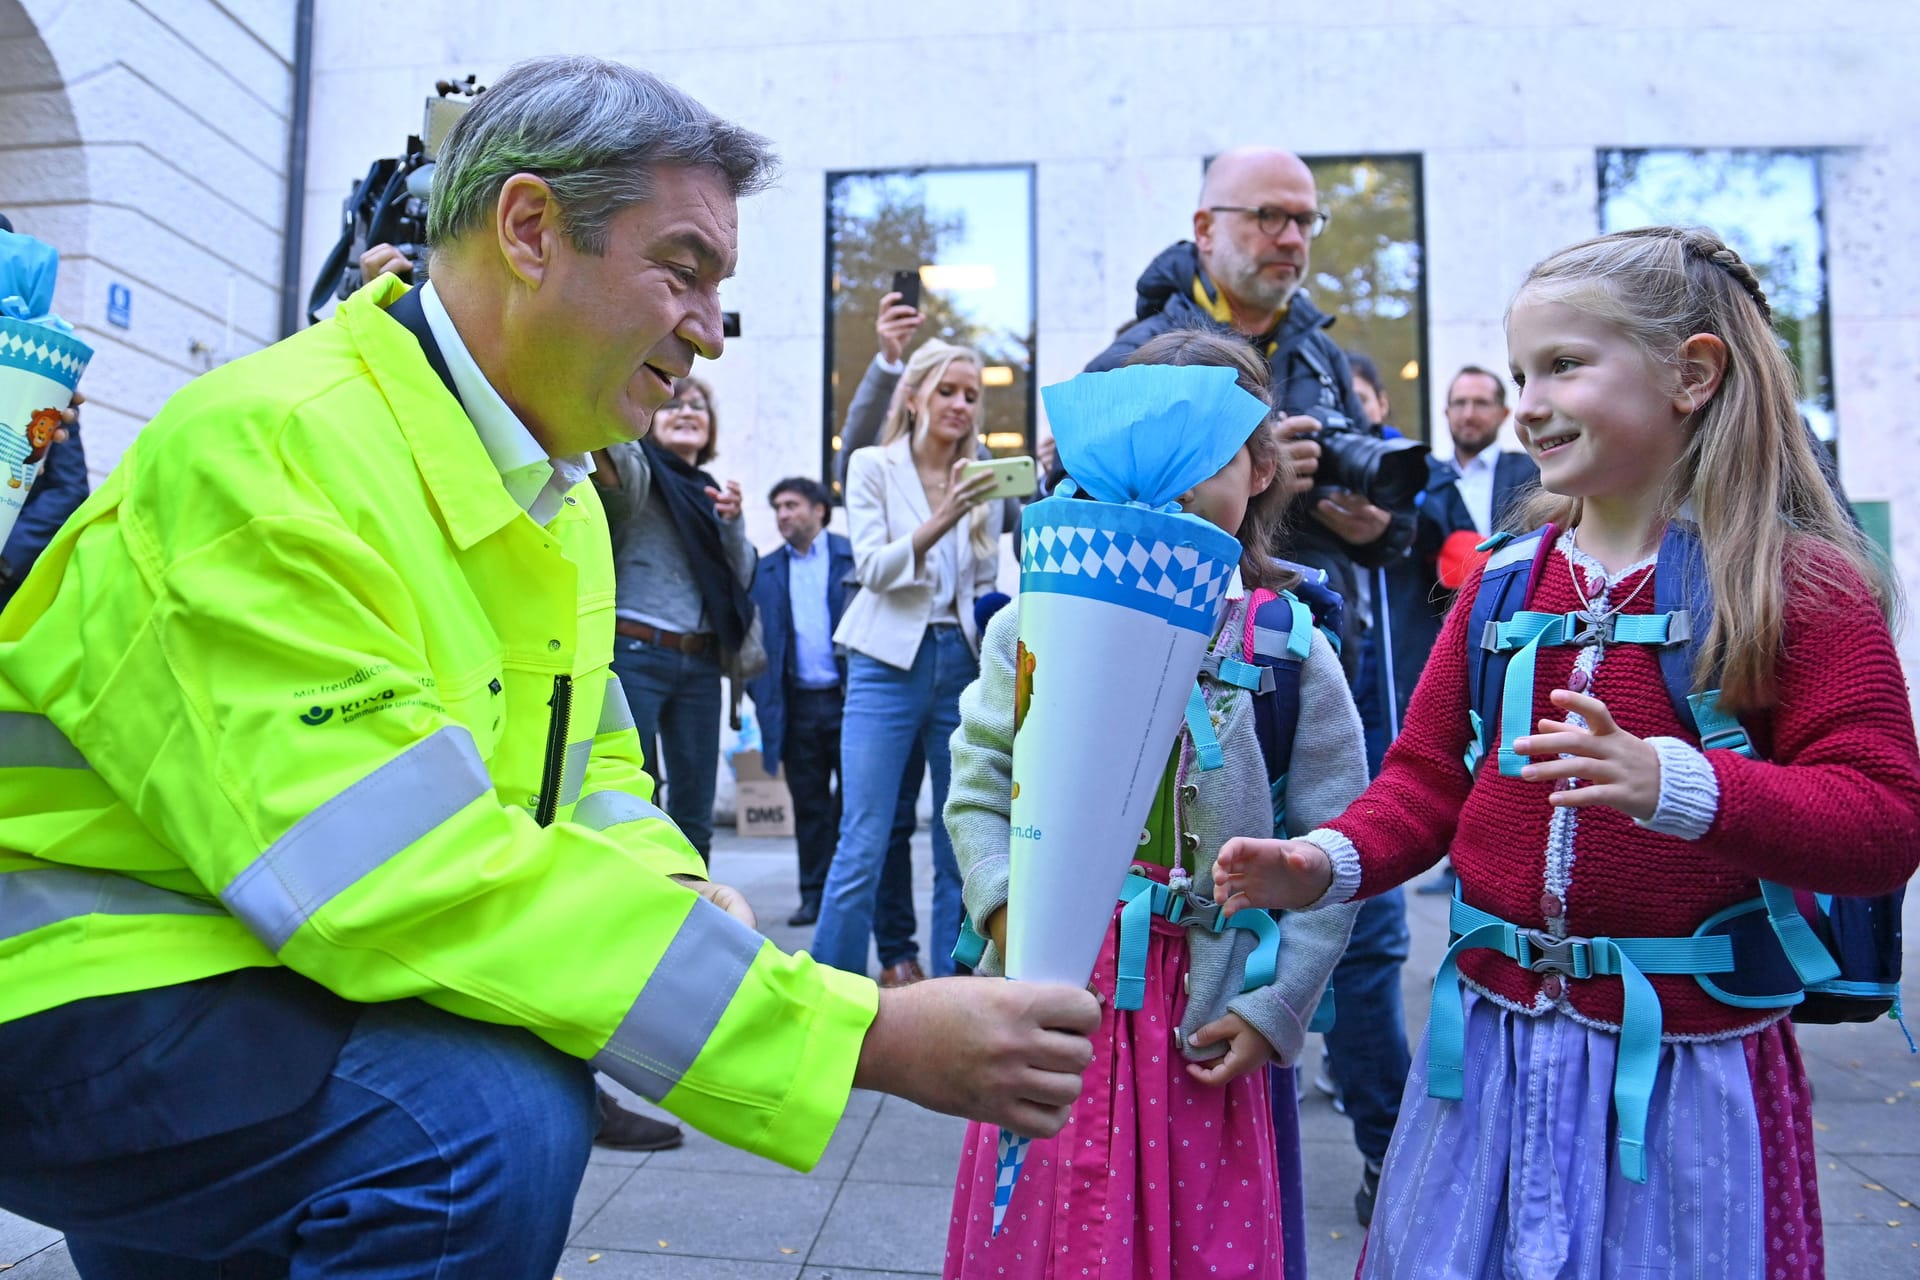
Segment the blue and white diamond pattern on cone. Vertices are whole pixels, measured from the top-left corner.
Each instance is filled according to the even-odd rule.
[[[1021,549],[1021,590],[1052,591],[1104,600],[1160,616],[1178,627],[1210,633],[1218,619],[1220,604],[1241,552],[1235,538],[1195,517],[1128,506],[1069,499],[1051,499],[1031,505],[1023,515]]]
[[[89,345],[52,327],[0,316],[0,369],[16,369],[59,382],[71,394],[93,353]]]

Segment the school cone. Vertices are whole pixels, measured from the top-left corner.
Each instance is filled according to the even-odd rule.
[[[73,336],[70,325],[50,313],[58,263],[57,251],[32,237],[0,229],[0,543],[4,543],[16,521],[58,431],[78,381],[93,353],[91,348]]]
[[[1057,496],[1029,505],[1022,520],[1006,970],[1009,979],[1087,984],[1222,608],[1241,549],[1235,537],[1177,507],[1177,498],[1221,469],[1267,414],[1267,407],[1237,386],[1231,369],[1143,366],[1078,377],[1042,392],[1068,476]],[[1002,1130],[999,1136],[992,1232],[999,1234],[1030,1140]]]

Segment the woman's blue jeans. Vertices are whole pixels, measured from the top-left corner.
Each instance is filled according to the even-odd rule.
[[[915,742],[921,743],[933,777],[932,841],[934,872],[929,968],[936,977],[955,972],[951,950],[958,938],[962,913],[961,878],[942,815],[950,777],[949,741],[959,722],[958,697],[977,674],[978,664],[957,625],[934,625],[924,635],[911,668],[903,671],[857,652],[851,654],[842,735],[843,808],[839,840],[825,887],[811,952],[820,963],[866,975],[881,875],[904,770]]]
[[[704,861],[710,855],[719,753],[720,724],[723,702],[720,664],[711,653],[691,654],[616,635],[612,665],[626,695],[644,753],[646,770],[660,783],[663,771],[666,782],[664,809]]]

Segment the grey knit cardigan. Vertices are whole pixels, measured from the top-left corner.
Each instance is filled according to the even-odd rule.
[[[951,740],[952,775],[944,815],[962,873],[968,919],[982,925],[1008,901],[1011,768],[1018,601],[996,614],[981,642],[980,674],[960,699],[961,721]],[[1199,1027],[1230,1009],[1266,1038],[1282,1066],[1297,1060],[1314,1009],[1349,938],[1357,903],[1305,913],[1285,913],[1280,918],[1281,956],[1275,983],[1249,992],[1237,991],[1245,959],[1257,940],[1248,930],[1234,929],[1216,935],[1190,928],[1189,1006],[1180,1026],[1183,1053],[1195,1061],[1224,1052],[1224,1044],[1193,1051],[1186,1042]],[[1196,893],[1211,898],[1213,863],[1222,844],[1234,835],[1271,836],[1272,805],[1249,692],[1207,679],[1202,683],[1225,761],[1218,770],[1200,771],[1189,731],[1182,729],[1180,779],[1189,786],[1176,806],[1179,838],[1191,851]],[[1317,630],[1301,678],[1299,730],[1288,775],[1285,822],[1288,835],[1301,835],[1341,813],[1367,784],[1363,730],[1336,654]],[[1232,602],[1213,649],[1238,655],[1245,605],[1244,600]],[[981,970],[1002,973],[1003,959],[989,941]]]

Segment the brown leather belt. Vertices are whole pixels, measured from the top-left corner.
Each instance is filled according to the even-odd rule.
[[[714,645],[715,636],[711,633],[683,634],[654,627],[648,624],[617,618],[615,626],[617,634],[660,647],[672,649],[684,654],[702,654]]]

